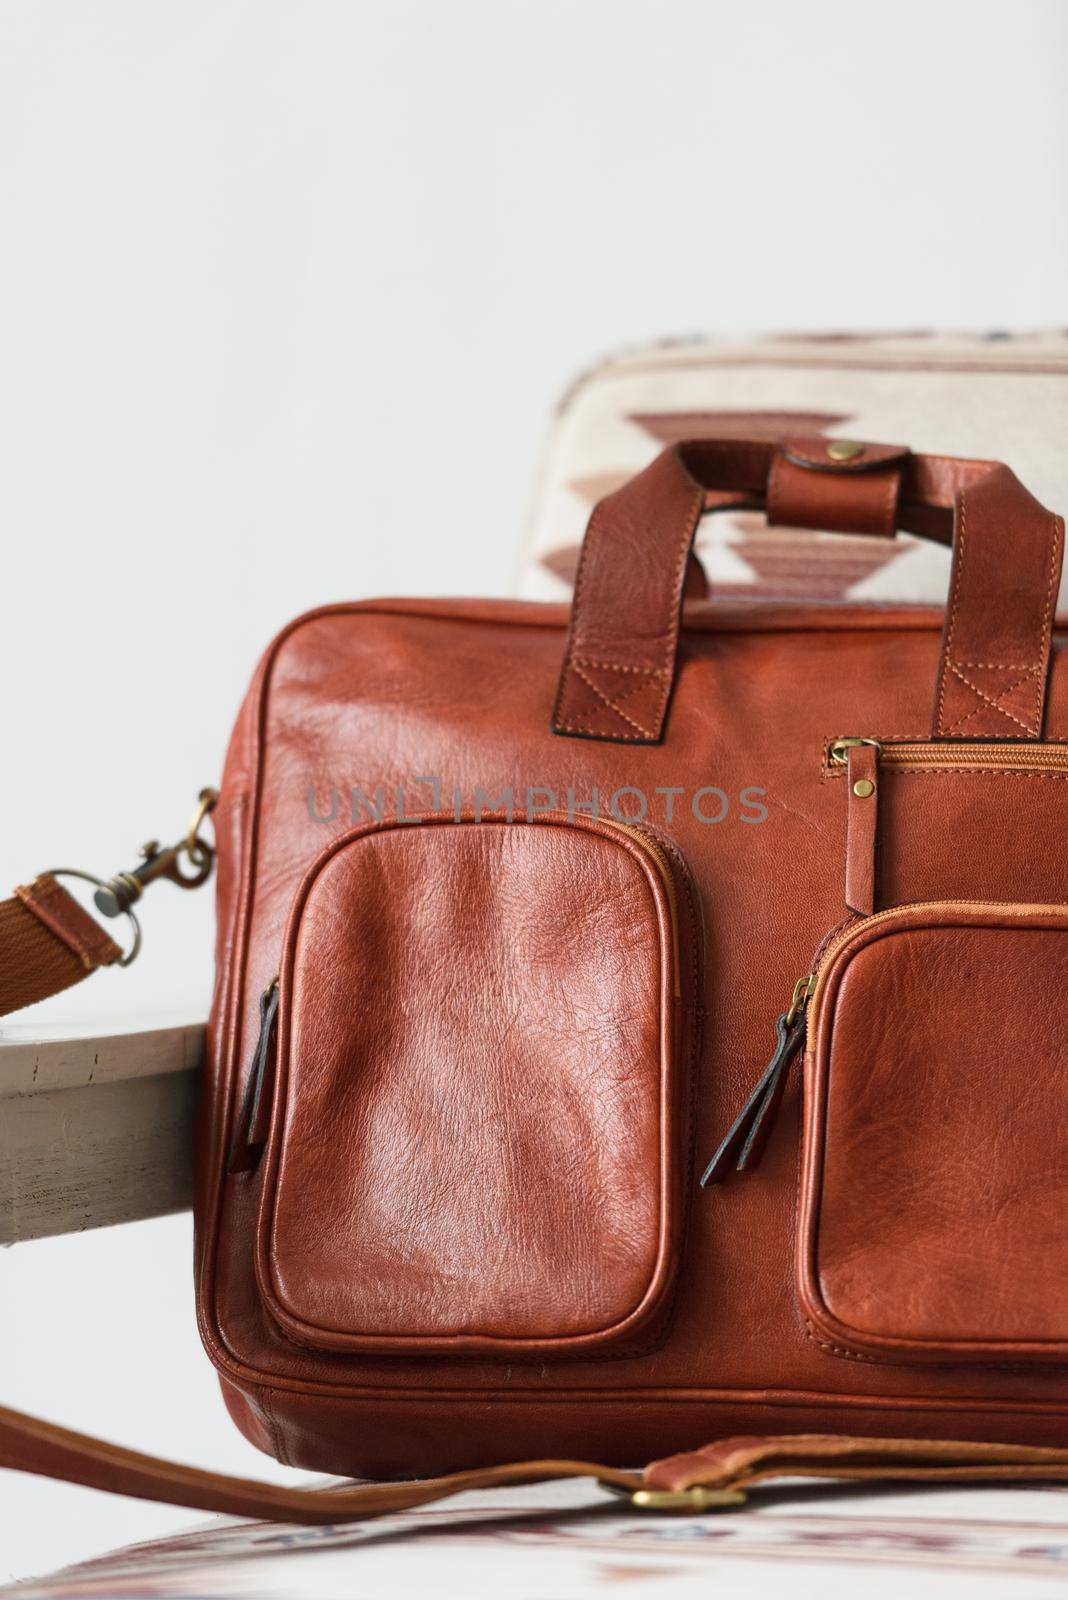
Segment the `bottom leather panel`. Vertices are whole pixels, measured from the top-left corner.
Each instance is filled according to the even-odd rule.
[[[1068,1436],[1068,1409],[998,1407],[975,1401],[955,1406],[939,1402],[906,1406],[888,1402],[843,1403],[839,1398],[800,1397],[795,1401],[753,1395],[721,1397],[696,1394],[650,1397],[579,1395],[556,1401],[528,1394],[511,1399],[453,1395],[371,1396],[354,1400],[309,1396],[271,1388],[249,1397],[223,1379],[223,1394],[232,1418],[253,1445],[291,1466],[338,1475],[386,1479],[422,1477],[525,1458],[573,1456],[627,1469],[731,1435],[758,1434],[848,1433],[885,1438],[899,1437],[1058,1445]]]
[[[1068,1190],[1068,1035],[1063,998],[1068,989],[1068,907],[934,903],[881,913],[855,925],[826,957],[810,1010],[799,1266],[800,1299],[811,1332],[828,1351],[886,1361],[1023,1364],[1064,1362],[1068,1354],[1068,1253],[1063,1232]]]

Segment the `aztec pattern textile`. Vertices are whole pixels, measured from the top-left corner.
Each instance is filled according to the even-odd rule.
[[[565,1595],[578,1600],[630,1593],[648,1600],[844,1599],[862,1590],[867,1600],[898,1600],[904,1587],[945,1600],[1052,1600],[1068,1572],[1068,1497],[1063,1489],[946,1489],[935,1491],[850,1489],[768,1493],[742,1513],[657,1517],[620,1510],[582,1481],[466,1495],[446,1508],[430,1507],[366,1524],[304,1528],[221,1519],[163,1540],[137,1545],[1,1592],[13,1600],[208,1600],[247,1596],[262,1600],[339,1600],[343,1597],[432,1596],[436,1600],[468,1600],[473,1593],[507,1596]]]
[[[925,452],[1007,460],[1040,502],[1061,512],[1068,508],[1068,330],[1017,336],[945,334],[783,336],[740,343],[699,340],[653,345],[604,361],[576,382],[561,403],[553,425],[529,530],[520,591],[528,599],[562,599],[568,593],[591,506],[647,464],[665,445],[684,439],[826,434],[898,442]],[[948,582],[949,550],[913,539],[890,542],[769,528],[762,514],[735,512],[705,517],[695,544],[713,593],[726,597],[941,602]]]

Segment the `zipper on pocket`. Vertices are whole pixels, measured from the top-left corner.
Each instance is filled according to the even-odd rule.
[[[877,922],[900,909],[869,913],[867,894],[860,906],[850,904],[854,913],[828,935],[817,952],[810,973],[798,980],[790,1006],[776,1019],[776,1046],[753,1090],[708,1163],[700,1183],[704,1188],[724,1181],[732,1170],[741,1173],[753,1171],[763,1153],[781,1104],[791,1064],[805,1044],[808,1005],[816,991],[818,977],[827,960],[858,924]],[[851,752],[868,747],[875,752],[877,770],[892,769],[1063,771],[1068,775],[1068,744],[972,743],[945,744],[932,741],[882,741],[871,737],[843,736],[832,740],[827,751],[828,766],[845,771],[851,767]],[[874,850],[876,785],[852,792],[849,798],[852,818],[863,817],[868,825],[857,849],[855,866]],[[851,894],[847,877],[847,899]]]
[[[651,861],[662,883],[668,905],[671,928],[673,977],[673,995],[677,1000],[681,994],[681,975],[679,922],[676,883],[673,868],[666,851],[655,838],[637,825],[601,818],[602,825],[617,829],[629,837]]]
[[[230,1173],[252,1170],[257,1165],[267,1138],[269,1119],[269,1100],[268,1065],[273,1066],[273,1044],[279,1001],[279,979],[275,976],[263,991],[259,1001],[260,1022],[258,1039],[232,1140],[227,1169]]]
[[[942,743],[930,741],[883,741],[873,738],[847,736],[834,739],[828,747],[828,763],[833,768],[847,768],[850,748],[869,746],[876,750],[880,766],[895,768],[927,768],[943,770],[961,770],[1007,769],[1042,771],[1068,771],[1068,744],[1030,743]]]
[[[758,1164],[772,1130],[785,1089],[790,1067],[804,1042],[807,1024],[806,1013],[809,998],[815,983],[815,971],[797,979],[790,1005],[776,1020],[776,1044],[771,1057],[755,1087],[709,1162],[700,1180],[701,1188],[724,1181],[731,1168],[740,1173],[753,1170]]]
[[[731,1170],[743,1174],[753,1171],[759,1163],[771,1135],[784,1094],[791,1066],[805,1044],[810,1003],[817,989],[819,977],[828,958],[858,926],[879,920],[885,913],[877,913],[869,918],[852,914],[826,934],[815,952],[810,970],[796,981],[789,1006],[776,1021],[776,1046],[756,1085],[710,1160],[700,1180],[701,1188],[724,1182]]]

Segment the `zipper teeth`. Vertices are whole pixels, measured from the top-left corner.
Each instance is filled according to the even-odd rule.
[[[929,764],[948,767],[981,768],[993,766],[1035,770],[1068,769],[1068,746],[1045,747],[1040,751],[1028,752],[1015,745],[976,746],[947,753],[944,747],[934,743],[882,746],[880,760],[890,765],[907,766]]]
[[[934,742],[883,742],[876,740],[864,740],[878,748],[880,765],[895,767],[917,767],[928,766],[951,770],[1003,768],[1038,771],[1049,770],[1068,770],[1068,744],[1044,744],[1030,747],[1006,743],[948,746]],[[840,741],[831,742],[829,757],[832,766],[843,768],[846,763],[833,752]]]
[[[669,908],[672,939],[673,991],[677,999],[681,994],[681,979],[679,917],[676,888],[672,866],[666,852],[655,839],[635,825],[601,819],[610,826],[622,832],[636,842],[646,855],[652,859],[663,884]]]

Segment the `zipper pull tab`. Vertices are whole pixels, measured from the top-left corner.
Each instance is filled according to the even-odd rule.
[[[875,908],[876,860],[878,826],[879,745],[869,740],[852,742],[846,753],[847,777],[846,789],[847,803],[845,900],[848,909],[862,916],[870,916]]]
[[[255,1169],[268,1133],[269,1095],[267,1091],[268,1063],[273,1064],[271,1048],[279,1002],[279,981],[276,976],[264,990],[259,1001],[260,1024],[258,1040],[234,1132],[227,1169],[231,1173]]]
[[[809,973],[797,981],[788,1010],[776,1020],[776,1045],[768,1064],[752,1092],[704,1171],[700,1182],[702,1188],[724,1181],[731,1166],[739,1173],[751,1171],[758,1165],[773,1127],[786,1086],[790,1065],[803,1044],[806,1027],[806,1007],[815,984],[815,973]]]

